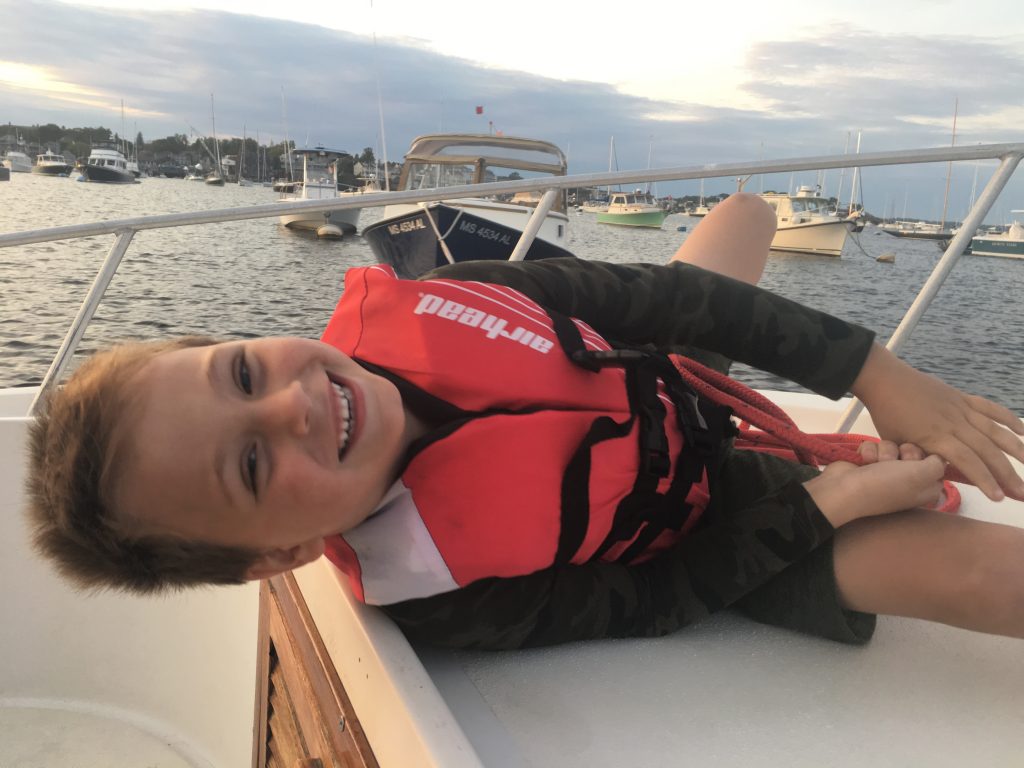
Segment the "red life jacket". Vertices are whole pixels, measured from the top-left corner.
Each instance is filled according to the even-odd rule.
[[[344,293],[321,339],[397,385],[408,408],[430,413],[445,425],[414,444],[403,472],[373,515],[350,532],[327,538],[326,555],[349,576],[357,598],[371,604],[387,604],[449,591],[488,577],[516,577],[561,564],[579,564],[595,559],[639,562],[672,545],[694,525],[708,501],[707,466],[718,438],[697,409],[697,401],[666,357],[626,352],[632,364],[622,368],[622,355],[585,323],[551,313],[515,289],[477,282],[398,280],[388,266],[349,269]]]

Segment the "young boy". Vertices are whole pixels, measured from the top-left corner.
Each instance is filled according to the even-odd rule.
[[[1024,498],[1024,486],[1004,454],[1024,460],[1024,424],[1003,407],[960,392],[909,367],[877,345],[869,332],[755,288],[774,229],[774,216],[756,196],[734,195],[706,218],[667,267],[560,260],[524,264],[468,263],[440,269],[425,281],[396,281],[380,266],[348,272],[345,294],[322,340],[270,339],[222,343],[200,338],[118,348],[87,361],[45,407],[34,428],[30,496],[37,545],[80,585],[121,587],[143,592],[198,583],[235,583],[292,569],[326,553],[350,576],[357,596],[383,607],[414,639],[453,646],[508,648],[595,637],[663,634],[729,605],[765,621],[854,643],[871,637],[875,612],[911,616],[1024,638],[1024,530],[914,509],[935,502],[948,460],[992,498]],[[863,447],[866,466],[837,463],[822,472],[732,447],[725,417],[679,382],[665,356],[610,351],[643,343],[668,351],[687,344],[770,370],[834,398],[850,390],[864,401],[885,441]]]

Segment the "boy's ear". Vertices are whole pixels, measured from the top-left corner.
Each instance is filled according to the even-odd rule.
[[[250,580],[258,580],[268,578],[299,567],[313,561],[323,554],[325,546],[323,538],[318,537],[299,544],[287,549],[277,548],[266,550],[259,555],[257,559],[245,572],[245,579]]]

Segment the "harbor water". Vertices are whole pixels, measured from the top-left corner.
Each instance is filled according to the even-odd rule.
[[[138,232],[80,347],[79,357],[112,341],[194,333],[233,338],[273,335],[318,336],[342,290],[344,270],[376,261],[359,235],[332,242],[286,230],[274,218]],[[1024,313],[1020,311],[1024,287],[1024,261],[964,256],[900,355],[911,363],[967,391],[988,396],[1024,415]],[[772,253],[761,285],[790,298],[874,329],[882,340],[889,337],[942,254],[934,241],[896,239],[871,226],[849,240],[841,258]],[[114,239],[105,236],[0,249],[0,387],[27,385],[40,381]],[[278,197],[269,187],[209,186],[177,179],[146,179],[135,185],[101,185],[27,174],[13,174],[11,181],[0,183],[0,233],[154,214],[224,208],[272,202]],[[620,262],[668,260],[700,220],[670,214],[660,230],[613,227],[597,223],[593,214],[570,214],[568,249],[581,258]],[[800,387],[739,365],[733,373],[751,386],[788,389]],[[359,228],[379,218],[380,209],[364,209]],[[875,261],[882,254],[895,254],[894,264]]]

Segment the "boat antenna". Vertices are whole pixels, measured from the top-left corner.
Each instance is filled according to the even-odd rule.
[[[376,86],[378,105],[378,111],[380,126],[381,143],[384,165],[385,191],[390,191],[390,177],[388,167],[388,157],[385,132],[378,62],[377,55],[377,45],[375,29],[375,25],[372,24],[373,55]],[[373,2],[370,0],[371,18],[373,11]]]

